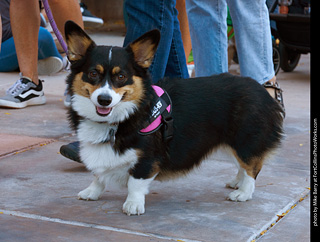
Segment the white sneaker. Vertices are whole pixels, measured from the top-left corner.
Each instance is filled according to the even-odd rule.
[[[39,60],[38,61],[38,75],[50,75],[58,72],[62,69],[63,65],[63,63],[61,59],[57,57],[52,57],[54,56]]]

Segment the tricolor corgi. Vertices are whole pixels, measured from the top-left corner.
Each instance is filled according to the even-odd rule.
[[[265,159],[279,146],[282,136],[283,110],[261,85],[251,78],[235,76],[226,73],[209,77],[185,79],[166,78],[158,82],[156,86],[152,85],[148,69],[152,63],[161,35],[157,29],[148,32],[124,48],[111,46],[99,46],[75,23],[68,21],[65,26],[65,33],[69,52],[68,57],[71,63],[71,72],[67,80],[71,101],[69,116],[71,126],[75,129],[80,145],[80,156],[82,161],[95,177],[90,186],[78,194],[79,199],[88,200],[97,200],[113,180],[128,188],[128,194],[122,208],[123,212],[128,215],[140,215],[145,213],[145,196],[153,180],[164,180],[186,174],[194,168],[200,165],[203,159],[221,146],[228,148],[236,159],[239,171],[235,179],[226,185],[235,189],[228,195],[228,199],[234,201],[246,201],[251,199],[255,188],[255,180],[263,165]]]

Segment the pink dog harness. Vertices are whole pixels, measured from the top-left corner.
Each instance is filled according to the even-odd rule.
[[[166,91],[160,87],[155,85],[152,85],[152,87],[159,98],[155,101],[153,106],[151,109],[151,114],[149,120],[149,125],[145,128],[141,129],[138,134],[145,135],[151,134],[155,132],[164,124],[165,127],[163,135],[166,141],[172,138],[173,134],[173,118],[171,117],[172,107],[172,103],[170,97]]]

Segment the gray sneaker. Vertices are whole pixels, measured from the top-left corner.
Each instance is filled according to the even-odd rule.
[[[15,84],[6,91],[6,95],[4,97],[0,97],[0,107],[15,108],[25,108],[26,106],[37,105],[45,104],[46,103],[46,99],[44,95],[42,83],[40,79],[38,85],[34,84],[29,78],[25,77],[21,77]]]

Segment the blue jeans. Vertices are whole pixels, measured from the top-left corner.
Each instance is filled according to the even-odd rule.
[[[13,37],[12,37],[4,41],[1,45],[0,60],[0,72],[7,72],[14,71],[18,70],[19,66],[15,47]],[[38,45],[38,59],[44,59],[53,56],[60,58],[62,61],[62,58],[57,49],[53,39],[49,31],[42,27],[41,26],[39,30]]]
[[[228,43],[227,34],[227,25],[226,21],[227,15],[227,3],[228,5],[234,28],[237,49],[241,75],[250,77],[262,84],[269,80],[275,75],[273,67],[272,50],[272,42],[268,11],[265,0],[186,0],[186,5],[190,29],[190,33],[192,42],[196,76],[205,76],[222,73],[228,71],[227,43]]]
[[[138,0],[127,0],[125,3],[125,7],[128,17],[128,23],[126,36],[124,42],[124,46],[126,46],[146,32],[156,28],[160,30],[161,34],[161,39],[152,64],[149,69],[151,73],[153,83],[156,83],[160,79],[166,76],[173,77],[189,78],[186,62],[178,19],[177,16],[178,13],[175,7],[176,0],[146,0],[142,1]]]

